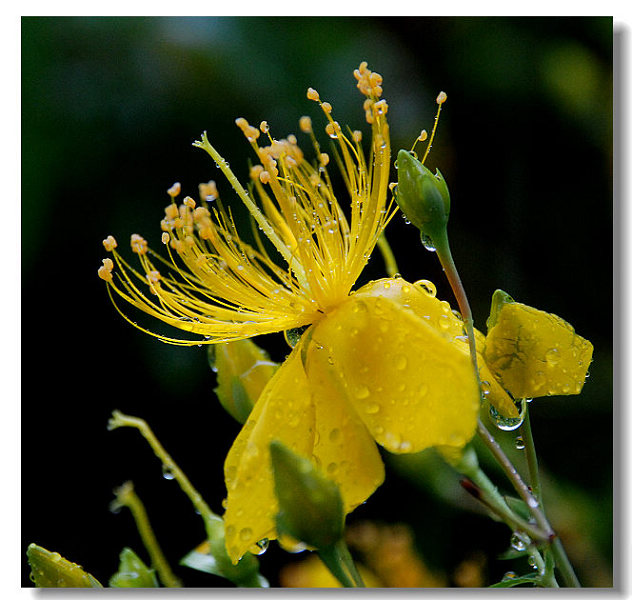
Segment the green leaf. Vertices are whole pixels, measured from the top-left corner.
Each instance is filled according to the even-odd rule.
[[[33,543],[27,548],[27,557],[31,570],[31,579],[37,588],[103,588],[102,584],[78,565],[69,561],[56,552],[51,552]]]
[[[253,555],[247,554],[234,566],[226,554],[225,548],[221,548],[219,543],[213,543],[205,542],[190,552],[181,559],[179,564],[195,570],[218,576],[229,580],[241,587],[260,587],[265,588],[269,587],[269,583],[258,571],[258,561]],[[221,541],[223,545],[223,536]]]
[[[158,588],[159,584],[154,569],[149,568],[131,549],[126,547],[120,554],[120,562],[118,572],[111,577],[109,581],[109,586],[119,588]]]
[[[522,500],[514,497],[508,496],[503,497],[509,507],[513,512],[524,520],[529,521],[531,514],[527,504]]]

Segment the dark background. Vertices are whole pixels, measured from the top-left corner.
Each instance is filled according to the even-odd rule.
[[[105,254],[100,240],[113,233],[125,255],[130,233],[141,233],[158,249],[166,188],[180,180],[184,194],[196,195],[198,183],[216,177],[225,202],[237,201],[206,154],[190,145],[204,130],[244,181],[251,152],[233,120],[242,115],[254,124],[265,118],[278,138],[298,130],[298,118],[305,113],[324,125],[304,91],[311,85],[333,104],[335,117],[353,128],[366,128],[352,72],[362,59],[383,75],[394,149],[409,148],[421,128],[431,129],[438,90],[449,94],[428,166],[439,167],[449,183],[452,199],[450,230],[453,252],[472,305],[476,323],[483,331],[492,292],[500,287],[520,301],[562,316],[595,345],[594,360],[583,395],[536,400],[531,414],[540,460],[561,496],[551,515],[560,531],[576,532],[567,542],[581,579],[588,585],[611,585],[613,456],[612,319],[612,20],[608,18],[24,18],[22,22],[22,548],[33,541],[82,565],[105,584],[117,568],[119,550],[128,544],[146,558],[129,512],[113,515],[108,509],[114,487],[132,478],[171,564],[204,539],[202,525],[175,483],[163,479],[158,461],[136,430],[105,431],[112,409],[146,418],[163,444],[217,512],[225,495],[221,463],[240,426],[219,407],[204,349],[171,347],[135,331],[117,315],[96,272]],[[489,554],[488,583],[498,580],[511,565],[494,560],[508,546],[509,530],[474,513],[447,504],[389,460],[386,484],[348,519],[410,523],[425,562],[449,575],[458,563],[480,549]],[[453,300],[434,255],[422,250],[415,230],[398,216],[387,230],[405,278],[434,280],[440,297]],[[279,564],[295,559],[272,546],[262,558],[262,571],[275,585]],[[179,567],[178,574],[191,586],[222,586],[224,581]],[[259,340],[279,361],[288,352],[280,335]],[[376,254],[361,281],[383,276],[382,260]],[[23,585],[30,585],[25,561]]]

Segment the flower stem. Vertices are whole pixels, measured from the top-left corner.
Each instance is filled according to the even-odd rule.
[[[520,430],[523,440],[529,474],[529,478],[532,492],[542,508],[542,503],[541,486],[540,482],[537,457],[530,421],[528,406],[525,410],[524,420]]]
[[[332,574],[345,587],[366,587],[353,561],[347,546],[344,540],[341,539],[334,544],[318,550],[319,557]]]
[[[165,557],[153,531],[143,504],[140,499],[134,491],[132,482],[128,481],[115,491],[116,497],[111,506],[115,510],[122,506],[127,506],[131,512],[144,545],[150,556],[152,566],[155,568],[160,580],[165,587],[182,587],[182,584],[178,577],[174,575]]]

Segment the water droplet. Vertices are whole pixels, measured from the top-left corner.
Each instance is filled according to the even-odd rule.
[[[511,538],[510,543],[511,547],[515,550],[519,552],[525,551],[531,540],[524,534],[518,532],[514,532]]]
[[[436,287],[433,282],[428,280],[422,279],[414,282],[414,285],[422,290],[432,297],[436,297]]]
[[[529,556],[528,560],[528,564],[535,570],[539,569],[538,568],[536,560],[534,556]]]
[[[169,480],[173,480],[175,477],[170,467],[166,465],[163,465],[162,470],[162,474],[164,479]]]
[[[256,555],[260,555],[266,552],[269,546],[269,542],[268,538],[263,538],[255,543],[252,547],[249,548],[249,552]]]
[[[239,535],[240,539],[245,542],[249,541],[252,537],[253,533],[251,528],[244,528],[240,530]]]
[[[548,366],[552,367],[558,364],[560,360],[560,353],[557,348],[553,347],[546,352],[545,357]]]
[[[516,573],[512,571],[509,571],[505,573],[503,577],[503,581],[514,579],[517,577]]]
[[[489,410],[489,414],[493,422],[497,428],[503,431],[511,431],[515,430],[521,426],[524,420],[525,414],[523,409],[518,417],[505,417],[498,412],[494,406],[490,406]]]
[[[332,462],[327,465],[327,473],[331,475],[335,474],[338,469],[338,467],[337,463],[333,462]]]
[[[370,391],[368,387],[364,385],[358,387],[355,391],[355,395],[357,399],[364,399],[370,396]]]
[[[428,388],[427,384],[423,383],[421,383],[417,391],[417,395],[420,397],[422,397],[426,395],[428,390]]]
[[[394,365],[397,370],[404,370],[406,367],[408,363],[407,357],[402,354],[400,354],[395,356],[394,361]]]
[[[401,442],[399,446],[399,450],[402,452],[408,452],[410,451],[412,447],[412,443],[409,441],[405,440]]]
[[[371,403],[366,406],[365,410],[367,414],[375,414],[379,412],[380,410],[380,405],[376,403]]]
[[[523,436],[517,436],[515,440],[515,445],[516,449],[521,450],[523,450],[525,447],[525,443],[523,438],[521,437]]]
[[[425,249],[432,252],[435,252],[436,250],[434,243],[430,236],[427,235],[422,233],[421,238],[422,243]]]
[[[291,329],[284,331],[284,337],[286,341],[291,348],[294,348],[299,341],[302,335],[306,330],[310,326],[308,325],[300,327]]]
[[[489,395],[491,390],[491,386],[490,382],[485,380],[486,381],[481,381],[480,385],[482,397],[485,398]]]
[[[337,428],[335,428],[330,431],[329,435],[329,439],[330,441],[335,442],[339,440],[341,436],[341,431]]]

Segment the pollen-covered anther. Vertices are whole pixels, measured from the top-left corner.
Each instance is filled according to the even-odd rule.
[[[203,201],[211,201],[216,199],[219,195],[217,189],[216,184],[214,180],[211,180],[206,183],[200,183],[198,186],[200,199]]]
[[[148,250],[148,245],[146,240],[141,236],[137,234],[131,234],[131,248],[133,252],[137,254],[142,255],[146,254]]]
[[[321,153],[319,158],[320,162],[320,165],[324,167],[328,165],[330,159],[328,154],[323,152],[324,153]]]
[[[110,258],[106,258],[102,260],[103,264],[98,270],[98,276],[102,279],[108,282],[112,281],[113,262]]]
[[[334,121],[329,123],[328,123],[325,128],[326,133],[332,138],[337,138],[339,133],[341,132],[341,127],[338,122]]]
[[[104,247],[106,251],[110,252],[114,250],[117,246],[118,245],[116,240],[112,235],[108,235],[102,242]]]
[[[319,101],[320,97],[318,92],[313,88],[309,87],[307,91],[307,98],[314,101]]]
[[[299,126],[302,132],[307,133],[311,133],[312,131],[312,122],[310,117],[308,116],[302,116],[299,120]]]
[[[168,244],[170,240],[170,236],[168,232],[163,232],[162,237],[161,235],[161,240],[164,245]]]
[[[422,142],[426,140],[428,136],[428,134],[426,130],[425,129],[421,131],[417,139],[418,141]]]
[[[270,182],[271,178],[270,173],[266,170],[262,169],[259,174],[259,178],[262,183],[266,184]]]
[[[324,102],[320,105],[322,109],[325,113],[330,114],[332,110],[332,105],[328,102]]]
[[[172,203],[165,207],[165,214],[167,219],[172,221],[178,217],[179,213],[177,205],[176,205]]]
[[[352,137],[354,141],[354,142],[359,143],[362,141],[362,132],[359,130],[354,130],[352,133]]]
[[[260,131],[265,134],[269,132],[269,126],[267,122],[268,121],[262,120],[259,126]]]
[[[160,272],[156,270],[151,270],[153,271],[149,271],[146,275],[146,278],[149,283],[157,283],[161,280],[161,276]]]
[[[252,143],[256,141],[260,136],[260,130],[253,126],[247,126],[243,131],[244,134],[247,140]]]
[[[251,179],[254,180],[260,179],[260,176],[264,169],[262,165],[258,164],[251,167],[250,172],[249,174]]]
[[[173,198],[177,197],[179,195],[181,191],[181,185],[179,182],[175,182],[167,191],[168,195],[172,197]]]
[[[444,103],[447,99],[447,95],[445,92],[441,91],[438,95],[436,99],[436,103],[440,105]]]
[[[373,113],[378,116],[382,116],[386,114],[388,110],[388,105],[386,101],[387,100],[381,100],[376,102],[372,105],[372,107]]]
[[[235,119],[235,123],[243,132],[248,126],[249,128],[249,124],[246,119],[242,117],[239,117]]]
[[[189,196],[186,196],[183,200],[183,204],[189,208],[194,209],[196,205],[195,200]]]

